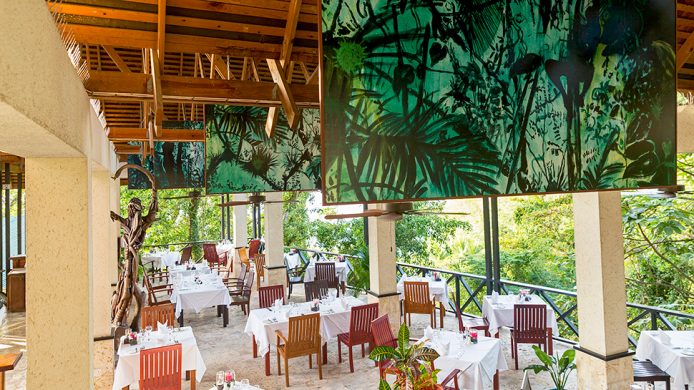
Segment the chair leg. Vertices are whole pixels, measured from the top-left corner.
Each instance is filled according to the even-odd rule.
[[[514,343],[514,347],[515,357],[515,370],[516,370],[520,369],[518,367],[519,356],[518,353],[518,344],[516,343]]]
[[[666,382],[665,380],[665,384],[666,390],[670,390],[670,381],[669,378]]]
[[[354,372],[353,355],[353,349],[351,345],[348,346],[349,350],[349,356],[350,372],[352,373]]]
[[[257,358],[257,346],[255,336],[254,334],[252,337],[252,344],[253,358]]]
[[[362,358],[366,357],[365,356],[365,345],[363,344],[361,344]]]
[[[444,328],[444,323],[445,309],[443,305],[443,303],[441,303],[440,306],[440,328]]]
[[[310,354],[308,355],[309,365],[309,369],[312,369],[312,354]]]
[[[341,345],[342,343],[340,339],[338,337],[338,363],[342,363],[341,352]]]
[[[317,359],[319,374],[319,380],[322,380],[322,359],[323,361],[322,352],[322,348],[319,348],[318,351]]]
[[[277,365],[278,375],[280,375],[282,374],[281,367],[281,355],[278,349],[277,354]]]
[[[285,383],[286,387],[289,387],[289,382],[288,363],[288,359],[285,355],[284,362],[285,360]]]

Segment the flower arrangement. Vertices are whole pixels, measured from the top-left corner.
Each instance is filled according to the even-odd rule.
[[[137,333],[132,331],[128,331],[124,340],[125,345],[126,344],[133,345],[137,345],[138,343],[138,335]]]

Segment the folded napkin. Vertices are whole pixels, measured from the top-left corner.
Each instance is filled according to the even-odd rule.
[[[427,326],[424,331],[424,337],[427,339],[431,340],[434,334],[434,330],[430,327],[432,326]]]
[[[497,291],[493,291],[492,295],[492,299],[491,300],[493,304],[494,304],[498,303],[499,297],[499,293]]]
[[[279,309],[283,306],[283,299],[281,298],[277,298],[279,299],[275,300],[273,304],[274,308]]]
[[[157,330],[161,333],[166,334],[164,333],[168,333],[168,326],[167,322],[163,323],[157,322]]]
[[[450,341],[446,339],[445,339],[441,341],[440,340],[439,347],[440,347],[438,353],[442,356],[447,356],[449,352],[450,348]]]

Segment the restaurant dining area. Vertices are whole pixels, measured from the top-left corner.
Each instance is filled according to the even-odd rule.
[[[197,390],[351,389],[406,390],[694,390],[694,0],[0,0],[0,389]]]

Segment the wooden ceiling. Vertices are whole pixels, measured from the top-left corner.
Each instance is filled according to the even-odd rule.
[[[291,124],[297,121],[300,107],[318,107],[318,8],[315,0],[49,0],[47,5],[55,17],[63,38],[79,49],[80,60],[88,71],[84,73],[84,85],[90,97],[98,100],[98,108],[118,153],[122,155],[145,152],[156,140],[175,141],[204,141],[204,131],[170,131],[163,128],[163,120],[203,120],[205,103],[263,106],[271,107],[266,128],[271,134],[281,106]],[[142,149],[125,146],[126,141],[146,141]]]
[[[53,14],[64,38],[75,41],[86,69],[84,84],[90,96],[96,100],[109,135],[120,154],[146,153],[155,140],[178,141],[204,141],[204,131],[170,131],[162,127],[163,120],[204,120],[204,103],[265,106],[270,107],[266,130],[271,133],[281,106],[291,123],[295,122],[300,107],[318,107],[318,23],[319,1],[313,0],[47,0],[47,5]],[[677,0],[677,53],[678,89],[694,91],[694,0]],[[126,141],[145,141],[142,148],[128,147]]]

